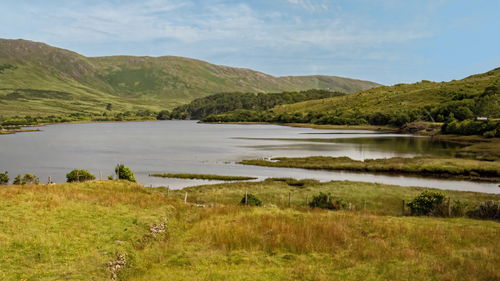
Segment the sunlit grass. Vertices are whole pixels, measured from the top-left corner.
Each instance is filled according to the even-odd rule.
[[[500,226],[497,222],[457,218],[402,217],[400,212],[401,200],[413,197],[423,189],[365,183],[347,182],[320,183],[313,181],[304,181],[302,186],[292,185],[295,181],[268,180],[263,182],[244,182],[209,185],[168,192],[161,188],[147,188],[133,183],[118,181],[104,181],[51,185],[2,186],[0,192],[0,280],[109,280],[111,276],[106,264],[120,253],[127,255],[127,266],[118,273],[119,280],[493,280],[500,279],[497,237],[500,233]],[[355,205],[352,210],[336,211],[313,210],[305,207],[305,197],[320,191],[328,192]],[[486,200],[499,200],[498,195],[452,191],[446,191],[448,196],[474,204]],[[237,204],[246,191],[264,200],[264,207],[248,207]],[[150,226],[166,221],[167,231],[160,235],[151,235]],[[184,204],[181,197],[186,191],[190,194],[188,204]],[[206,209],[190,204],[198,202],[208,203]],[[287,202],[289,194],[291,201],[290,209]]]

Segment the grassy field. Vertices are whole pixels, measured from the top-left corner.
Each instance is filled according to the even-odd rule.
[[[277,167],[334,170],[340,170],[364,172],[394,173],[403,174],[412,174],[424,176],[443,177],[452,177],[479,180],[496,181],[500,180],[500,161],[482,161],[469,159],[451,158],[425,157],[404,158],[398,157],[383,159],[367,159],[363,161],[353,160],[347,157],[334,157],[312,156],[313,157],[293,158],[281,157],[268,160],[243,160],[240,164]]]
[[[0,191],[0,280],[110,280],[112,276],[110,265],[120,264],[117,254],[123,255],[124,267],[116,271],[118,280],[498,280],[500,276],[498,251],[500,247],[497,242],[500,226],[498,222],[456,218],[400,217],[402,199],[411,199],[423,189],[364,183],[344,182],[317,183],[311,180],[301,187],[291,186],[287,182],[270,180],[264,182],[232,183],[194,187],[168,193],[162,188],[152,189],[128,182],[106,181],[52,185],[24,186],[1,186]],[[304,207],[304,196],[324,191],[343,198],[356,206],[353,210],[335,211],[310,210]],[[486,200],[500,200],[499,195],[446,191],[450,197],[474,204]],[[264,207],[255,208],[236,205],[246,190],[264,200]],[[208,209],[182,203],[180,199],[187,190],[191,203],[216,204]],[[291,193],[291,209],[270,198],[287,198]]]
[[[258,179],[254,177],[238,176],[226,176],[222,175],[206,174],[201,174],[177,173],[165,173],[163,174],[150,174],[149,176],[168,178],[172,178],[193,179],[216,180],[228,181],[245,180],[249,180]]]

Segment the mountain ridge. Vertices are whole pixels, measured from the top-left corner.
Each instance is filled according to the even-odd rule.
[[[150,109],[156,111],[173,108],[197,98],[221,92],[268,92],[295,91],[313,89],[325,89],[350,93],[380,85],[373,82],[343,77],[319,75],[309,76],[275,76],[246,68],[240,68],[214,64],[201,60],[175,56],[128,56],[124,55],[93,57],[87,57],[75,52],[41,43],[22,39],[0,39],[0,82],[0,115],[10,116],[21,114],[64,114],[78,112],[100,113],[109,103],[116,110]],[[51,97],[52,92],[65,93]]]

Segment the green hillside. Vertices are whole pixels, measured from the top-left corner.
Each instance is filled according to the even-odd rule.
[[[283,104],[266,111],[238,110],[222,114],[207,116],[203,121],[214,122],[232,122],[236,121],[259,122],[304,123],[342,125],[385,125],[400,127],[415,121],[444,122],[443,132],[456,134],[471,135],[500,136],[500,125],[497,119],[500,118],[500,67],[485,73],[471,76],[460,80],[455,80],[448,82],[439,82],[423,81],[411,84],[399,84],[392,86],[382,86],[345,95],[322,99],[306,101],[292,104]],[[477,116],[488,117],[489,121],[473,121]]]
[[[338,112],[344,114],[355,114],[356,110],[363,114],[381,112],[411,112],[417,109],[434,106],[453,101],[457,102],[462,101],[470,100],[481,95],[487,87],[493,86],[500,87],[500,67],[483,74],[473,75],[461,80],[455,80],[448,82],[439,82],[423,81],[411,84],[399,84],[392,86],[383,86],[358,92],[351,95],[331,98],[327,99],[303,102],[290,105],[278,106],[273,110],[278,113],[307,112]],[[500,113],[497,111],[487,112],[493,115]],[[498,104],[498,99],[494,101]]]
[[[302,101],[328,98],[343,95],[346,93],[338,92],[333,92],[326,90],[318,90],[314,89],[305,91],[293,92],[267,93],[241,93],[236,92],[230,93],[220,93],[196,99],[187,104],[175,108],[168,117],[172,119],[202,119],[213,114],[219,114],[240,109],[255,110],[264,110],[272,108],[277,105],[297,103]]]
[[[252,70],[215,65],[194,59],[175,57],[142,57],[120,56],[88,58],[70,51],[31,41],[0,39],[0,115],[6,117],[16,115],[50,115],[66,114],[78,112],[99,113],[105,110],[108,104],[113,104],[113,110],[120,111],[147,109],[157,111],[164,109],[171,109],[194,99],[218,92],[263,92],[296,91],[315,88],[346,92],[352,92],[377,86],[376,83],[332,76],[316,76],[276,77]]]

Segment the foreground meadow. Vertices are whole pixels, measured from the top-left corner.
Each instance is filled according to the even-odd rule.
[[[96,181],[81,183],[50,185],[5,186],[0,188],[0,280],[167,280],[500,280],[499,244],[500,226],[499,222],[464,218],[402,217],[401,200],[410,200],[424,189],[364,183],[342,182],[319,183],[314,181],[269,180],[264,182],[234,183],[195,187],[174,191],[161,188],[153,189],[122,181]],[[320,192],[327,192],[350,203],[350,210],[328,211],[307,208],[305,203],[309,197]],[[485,200],[500,200],[499,195],[447,191],[447,196],[473,205]],[[246,207],[238,204],[245,192],[257,195],[265,204],[261,207]]]

